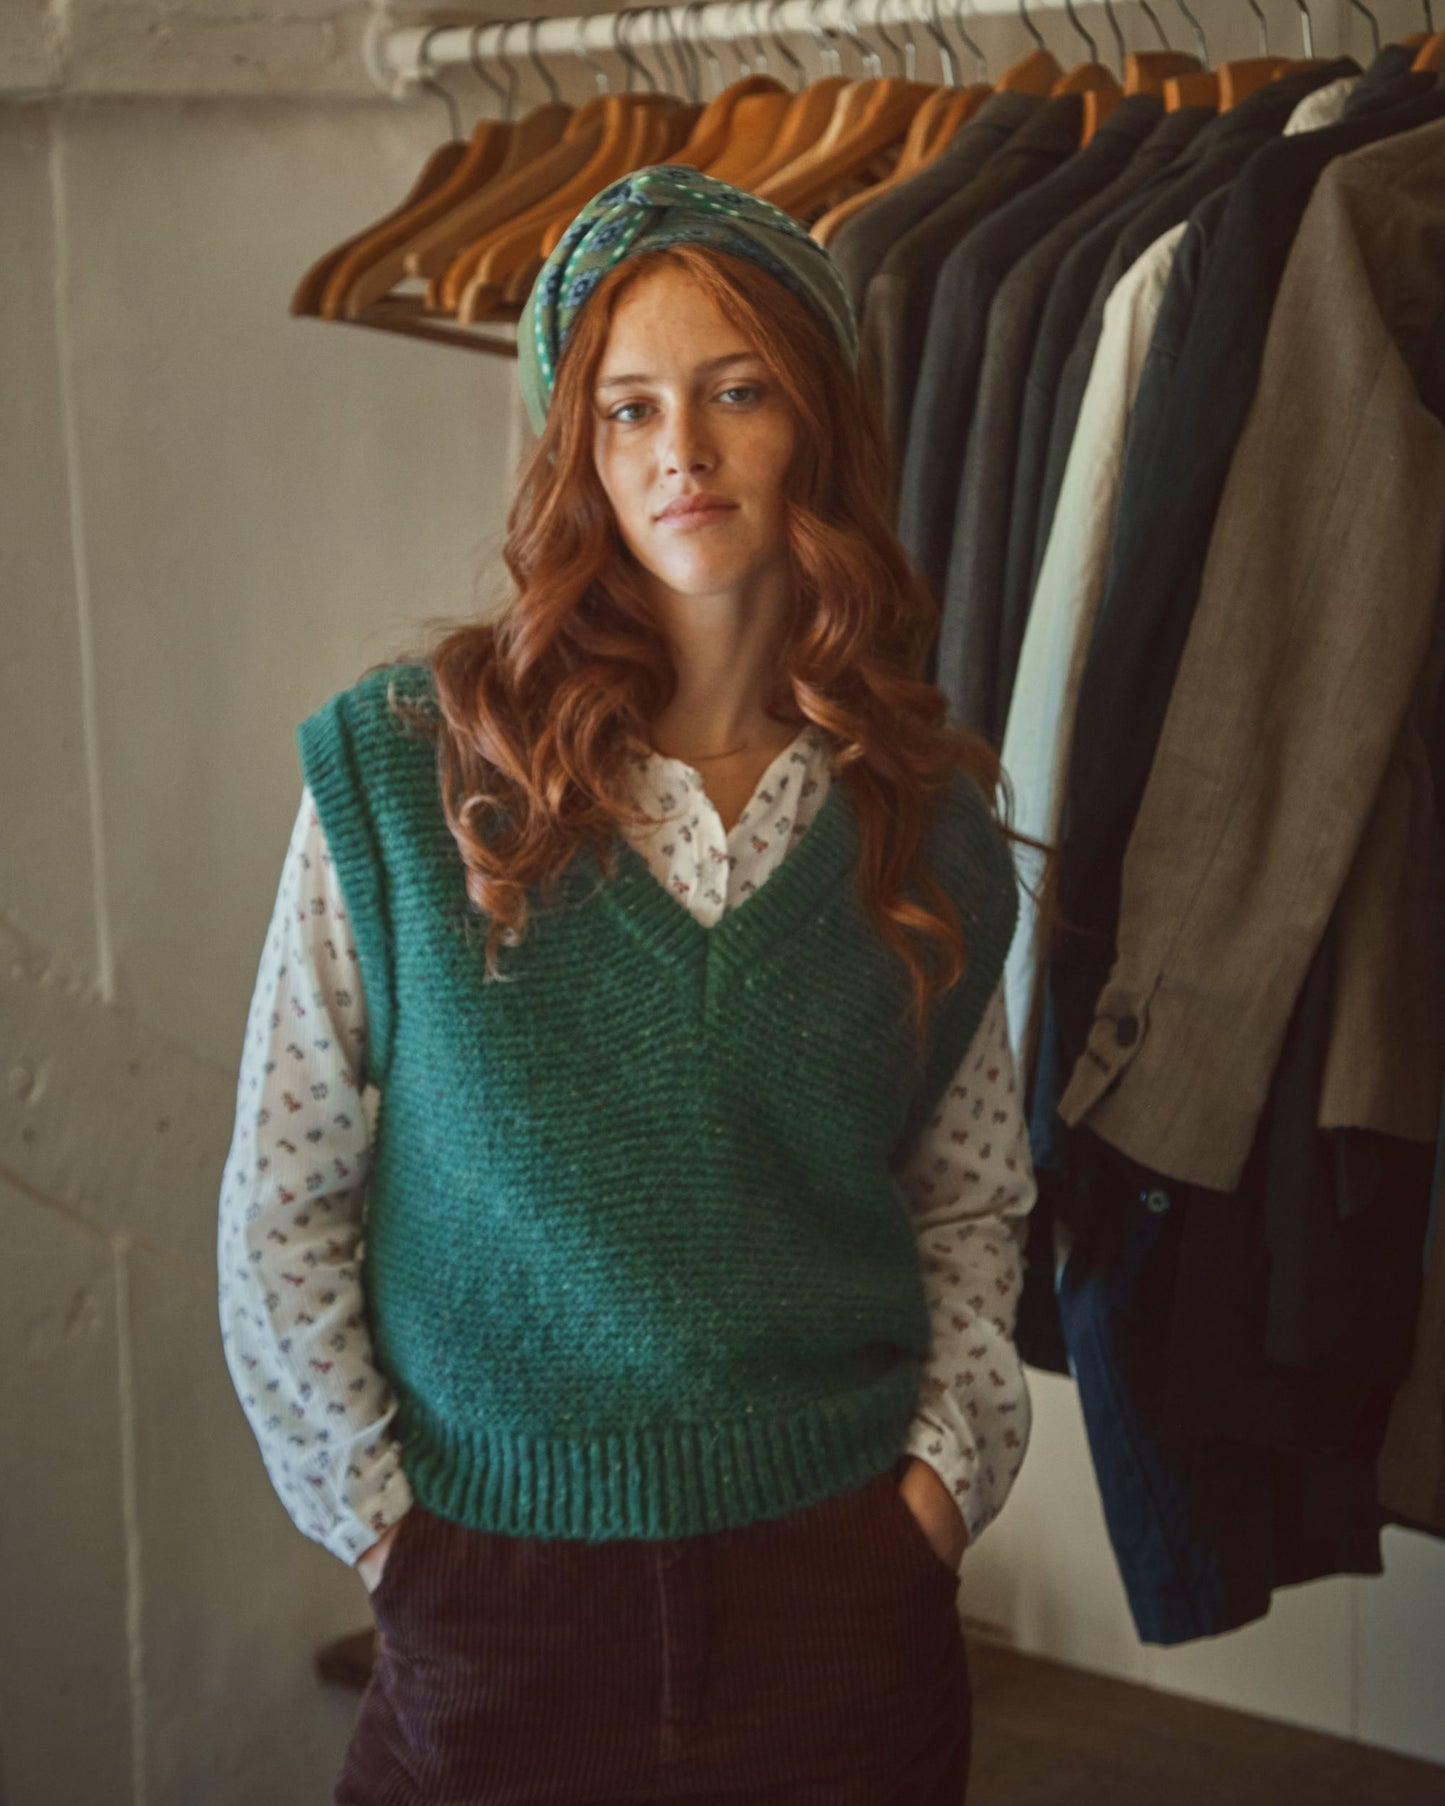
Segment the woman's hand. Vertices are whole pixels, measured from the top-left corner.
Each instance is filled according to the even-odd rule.
[[[369,1594],[374,1592],[381,1579],[391,1545],[399,1528],[401,1520],[397,1520],[376,1543],[370,1546],[354,1564],[361,1576]]]
[[[945,1563],[957,1571],[968,1542],[968,1533],[962,1514],[939,1475],[929,1464],[911,1456],[908,1465],[897,1484],[902,1494],[935,1551]]]

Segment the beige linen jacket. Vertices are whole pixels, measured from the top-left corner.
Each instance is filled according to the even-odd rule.
[[[1336,160],[1323,173],[1299,227],[1270,322],[1258,389],[1222,495],[1194,619],[1124,867],[1118,954],[1087,1044],[1060,1102],[1060,1113],[1157,1172],[1225,1191],[1237,1188],[1302,980],[1333,910],[1342,910],[1339,979],[1320,1121],[1434,1140],[1445,1071],[1445,861],[1425,750],[1425,716],[1442,664],[1441,560],[1445,560],[1445,424],[1423,404],[1409,360],[1445,306],[1445,123],[1436,122]],[[1115,1031],[1124,1017],[1139,1025],[1126,1045]]]

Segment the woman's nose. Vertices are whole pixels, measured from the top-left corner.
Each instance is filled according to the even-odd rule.
[[[705,423],[693,409],[682,409],[672,415],[668,423],[665,442],[665,456],[669,469],[680,471],[707,468],[714,460],[715,450]]]

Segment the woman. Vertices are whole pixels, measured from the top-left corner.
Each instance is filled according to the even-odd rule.
[[[998,987],[1017,902],[988,749],[945,724],[945,698],[919,678],[934,611],[888,527],[890,477],[875,414],[858,388],[854,319],[828,257],[787,214],[684,166],[655,166],[608,187],[577,215],[538,278],[519,329],[520,380],[539,437],[513,503],[506,554],[517,596],[498,621],[454,627],[424,659],[375,668],[300,727],[305,787],[251,1015],[219,1235],[227,1359],[279,1490],[300,1527],[360,1568],[383,1638],[334,1798],[339,1802],[682,1801],[894,1806],[963,1800],[970,1756],[970,1689],[955,1596],[960,1555],[1002,1504],[1028,1442],[1028,1399],[1011,1336],[1032,1185]],[[380,1095],[374,1131],[352,1094]]]

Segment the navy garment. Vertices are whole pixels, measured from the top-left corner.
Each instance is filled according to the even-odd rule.
[[[928,304],[925,335],[907,425],[898,535],[940,602],[945,603],[945,583],[958,489],[987,336],[989,308],[1001,282],[1042,237],[1108,186],[1128,162],[1145,128],[1158,116],[1158,101],[1144,95],[1142,110],[1126,100],[1120,128],[1102,131],[1083,149],[1076,148],[1082,128],[1082,99],[1067,95],[1050,106],[1074,99],[1079,106],[1057,115],[1058,133],[1051,165],[1041,165],[1034,180],[952,241],[941,261]],[[973,695],[955,695],[953,660],[944,663],[951,648],[939,647],[940,682],[963,720],[978,725]]]
[[[912,477],[911,415],[936,280],[950,251],[979,223],[1076,154],[1082,127],[1082,100],[1077,94],[1039,101],[1033,114],[988,161],[975,179],[920,221],[893,247],[870,284],[861,328],[860,367],[875,374],[885,400],[886,425],[900,464],[899,535],[906,547],[918,543],[920,536],[909,524],[920,512],[909,490]]]
[[[1032,591],[1043,558],[1084,393],[1101,333],[1105,306],[1116,282],[1158,236],[1188,218],[1198,202],[1233,180],[1259,150],[1278,138],[1299,101],[1323,85],[1360,70],[1354,60],[1344,57],[1315,70],[1284,76],[1267,84],[1239,106],[1208,121],[1178,159],[1141,193],[1111,231],[1101,227],[1101,243],[1078,250],[1082,267],[1096,269],[1096,281],[1073,320],[1076,329],[1059,350],[1068,321],[1047,322],[1055,362],[1030,373],[1035,412],[1047,414],[1047,427],[1040,433],[1037,420],[1030,439],[1043,442],[1042,459],[1032,470],[1016,472],[1016,490],[1026,501],[1010,531],[1010,579]]]
[[[977,176],[989,159],[1038,107],[1037,98],[1003,90],[994,92],[925,167],[860,210],[839,229],[828,251],[842,278],[861,322],[869,282],[902,235]]]
[[[1110,185],[1044,236],[1008,277],[995,300],[990,319],[990,339],[1005,308],[1012,317],[1006,330],[1003,370],[994,366],[990,344],[971,439],[975,436],[1004,496],[996,521],[987,520],[980,557],[985,562],[999,620],[998,687],[1000,718],[1006,722],[1031,598],[1020,584],[1009,583],[1009,544],[1015,507],[1023,505],[1032,520],[1033,510],[1018,493],[1017,472],[1038,462],[1025,436],[1037,427],[1038,413],[1027,415],[1028,384],[1045,320],[1066,282],[1064,268],[1081,242],[1104,222],[1119,217],[1124,206],[1180,154],[1211,115],[1207,109],[1195,108],[1164,115]],[[986,519],[975,507],[971,522],[956,521],[954,537],[977,531]]]
[[[1228,1195],[1161,1178],[1080,1130],[1072,1150],[1072,1252],[1057,1285],[1061,1328],[1079,1390],[1105,1515],[1138,1632],[1144,1641],[1171,1644],[1234,1629],[1267,1613],[1274,1588],[1332,1574],[1382,1572],[1375,1476],[1391,1402],[1408,1368],[1424,1278],[1419,1253],[1429,1201],[1431,1149],[1361,1131],[1319,1131],[1313,1123],[1330,1033],[1332,933],[1317,955],[1290,1024],[1267,1105],[1238,1190]]]
[[[1010,290],[1013,278],[1056,230],[1075,231],[1080,213],[1111,191],[1163,113],[1157,96],[1128,96],[1082,150],[970,233],[945,261],[935,292],[914,415],[935,414],[930,439],[939,451],[924,474],[935,483],[946,575],[935,593],[942,603],[936,681],[949,698],[955,716],[998,743],[1002,738],[996,683],[1001,568],[1013,458],[1010,399],[1020,387],[1032,322]]]
[[[1341,1573],[1382,1573],[1374,1468],[1393,1389],[1383,1386],[1358,1395],[1326,1446],[1299,1446],[1182,1431],[1172,1419],[1172,1344],[1196,1326],[1175,1308],[1182,1264],[1194,1236],[1235,1264],[1243,1251],[1253,1264],[1230,1266],[1238,1316],[1257,1322],[1261,1310],[1260,1251],[1249,1246],[1259,1198],[1240,1194],[1233,1201],[1187,1186],[1159,1187],[1121,1170],[1113,1175],[1116,1203],[1107,1219],[1115,1242],[1090,1263],[1071,1255],[1058,1284],[1058,1305],[1109,1534],[1136,1629],[1143,1642],[1173,1645],[1235,1629],[1268,1613],[1273,1588]]]

